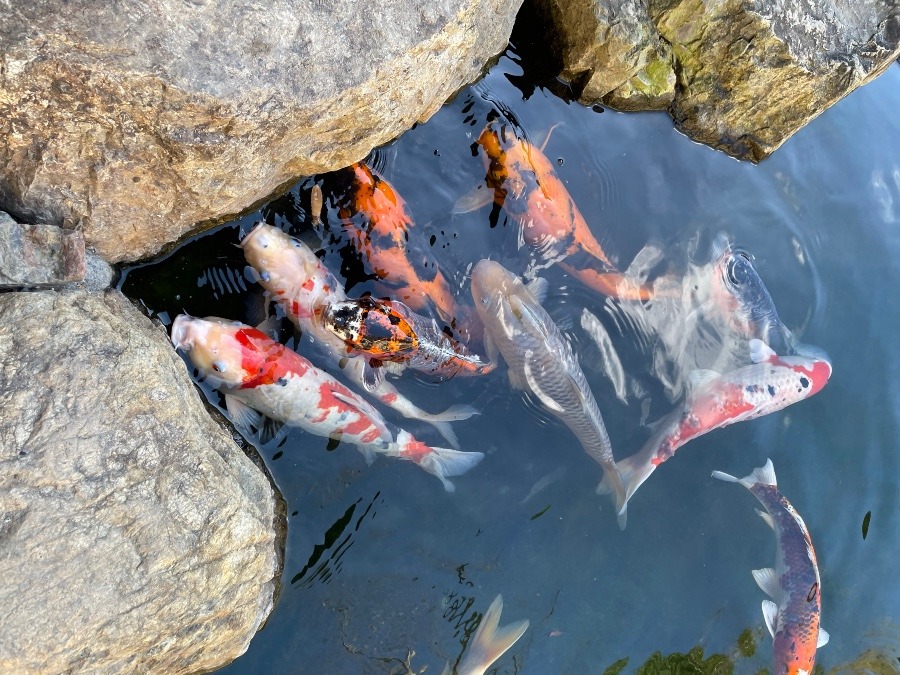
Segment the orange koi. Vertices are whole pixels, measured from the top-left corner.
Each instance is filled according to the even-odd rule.
[[[504,209],[521,227],[523,240],[547,258],[556,262],[568,273],[589,287],[606,295],[629,300],[648,300],[652,295],[652,290],[626,278],[609,259],[594,236],[565,186],[555,173],[552,165],[541,149],[518,137],[512,128],[495,120],[488,123],[477,142],[484,149],[487,186],[493,190],[493,201]]]
[[[451,321],[457,316],[455,301],[451,288],[430,251],[414,234],[414,224],[406,203],[387,181],[363,164],[358,163],[350,166],[353,176],[349,207],[341,208],[339,212],[351,241],[371,273],[390,289],[390,295],[398,298],[416,311],[428,310],[434,305],[444,320]],[[352,218],[359,213],[364,219],[364,224]]]

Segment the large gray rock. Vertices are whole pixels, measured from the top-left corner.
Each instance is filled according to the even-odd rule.
[[[355,0],[280,0],[259,4],[231,1],[136,0],[124,6],[87,0],[37,0],[0,4],[0,168],[0,206],[25,221],[82,227],[86,242],[111,263],[149,256],[196,225],[244,211],[296,177],[346,166],[435,112],[453,92],[479,76],[487,61],[505,48],[521,0],[458,0],[362,3]]]
[[[151,324],[119,292],[42,292],[0,294],[0,519],[0,672],[195,672],[215,669],[239,656],[272,607],[276,568],[273,491],[267,479],[209,416],[165,333]]]
[[[848,93],[877,76],[900,55],[900,2],[893,0],[651,0],[533,0],[551,24],[550,40],[562,60],[562,75],[572,80],[583,103],[602,102],[621,109],[657,109],[668,104],[678,128],[691,137],[740,158],[758,161],[770,154],[796,131]]]

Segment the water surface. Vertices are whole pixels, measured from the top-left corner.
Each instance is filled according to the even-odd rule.
[[[439,410],[453,403],[473,403],[483,414],[455,425],[463,449],[484,451],[487,458],[446,494],[434,478],[406,463],[381,460],[368,468],[357,450],[296,431],[262,453],[287,502],[289,518],[283,593],[267,625],[227,672],[336,672],[373,673],[440,672],[446,661],[457,659],[478,618],[498,592],[505,598],[504,622],[528,617],[531,629],[497,665],[496,673],[596,673],[626,658],[628,673],[656,653],[686,652],[693,647],[738,658],[736,673],[771,667],[771,648],[750,569],[774,565],[774,536],[754,512],[755,499],[742,488],[710,478],[713,468],[742,476],[772,457],[780,486],[808,524],[820,563],[824,625],[832,639],[817,657],[827,671],[876,648],[896,663],[900,648],[900,501],[897,442],[900,407],[900,306],[895,299],[900,277],[900,74],[898,66],[827,111],[759,166],[739,162],[679,135],[665,114],[622,114],[567,102],[558,83],[543,82],[509,51],[479,84],[464,90],[435,116],[368,158],[403,195],[445,273],[467,298],[467,266],[486,254],[521,273],[531,263],[527,250],[518,248],[516,225],[489,209],[453,215],[454,202],[484,179],[484,166],[472,146],[490,114],[500,109],[539,146],[555,124],[545,150],[604,248],[624,268],[649,243],[662,249],[665,266],[682,271],[689,260],[702,262],[709,241],[721,232],[752,254],[785,323],[803,340],[826,349],[835,371],[823,392],[782,412],[708,434],[681,449],[648,480],[630,503],[628,528],[620,533],[608,500],[593,493],[601,473],[568,430],[508,387],[503,366],[488,377],[435,384],[404,375],[399,387],[424,408]],[[673,407],[648,364],[649,338],[625,321],[614,304],[551,267],[546,308],[572,339],[606,421],[617,458],[636,452],[651,433],[642,422],[664,414]],[[316,244],[306,209],[311,177],[255,213],[187,243],[164,260],[128,271],[121,288],[167,321],[180,311],[252,320],[260,305],[236,244],[239,229],[264,218]],[[582,307],[589,308],[609,331],[626,375],[625,403],[599,367],[599,353],[579,325]],[[755,656],[740,656],[737,641],[748,628],[757,645]],[[386,415],[438,445],[429,427]],[[324,258],[339,271],[342,253],[328,245]],[[351,289],[352,296],[370,288],[362,281]],[[332,203],[326,221],[338,226]],[[866,538],[861,524],[871,512]]]

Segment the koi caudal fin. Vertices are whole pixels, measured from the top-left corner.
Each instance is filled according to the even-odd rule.
[[[623,477],[617,467],[612,471],[604,468],[604,476],[597,488],[597,494],[608,494],[614,503],[617,515],[617,522],[621,530],[625,529],[627,522],[627,497],[626,488],[623,482]]]
[[[749,476],[739,479],[729,474],[719,471],[712,471],[712,477],[729,482],[737,482],[749,489],[758,484],[776,487],[777,483],[773,465],[770,459],[767,459],[766,464],[753,470]]]
[[[515,622],[499,628],[499,621],[503,606],[502,596],[498,595],[483,616],[479,625],[468,646],[465,656],[456,668],[452,669],[448,663],[444,671],[445,675],[453,673],[457,675],[481,675],[522,636],[529,626],[528,619]]]
[[[414,462],[424,470],[438,478],[443,484],[446,491],[453,492],[455,487],[448,477],[461,475],[478,464],[485,456],[480,452],[466,452],[444,448],[435,448],[427,445],[417,440],[407,431],[403,430],[397,435],[396,448],[386,454]]]
[[[610,493],[616,500],[616,505],[619,516],[619,524],[621,529],[625,528],[628,502],[638,488],[656,468],[654,464],[646,459],[646,453],[639,452],[616,463],[619,477],[623,486],[623,493],[620,500],[619,496],[612,490],[609,481],[608,472],[597,489],[598,494]]]
[[[409,404],[409,408],[403,409],[397,408],[406,417],[422,420],[431,424],[452,447],[459,449],[459,443],[457,437],[450,424],[452,422],[464,420],[478,414],[478,410],[471,406],[464,404],[454,405],[439,413],[428,413]]]

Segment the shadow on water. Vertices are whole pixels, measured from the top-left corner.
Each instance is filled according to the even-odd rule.
[[[744,475],[771,456],[783,491],[802,514],[814,540],[822,574],[823,622],[833,640],[817,654],[821,672],[896,672],[900,653],[900,589],[895,581],[900,541],[900,460],[896,451],[900,428],[900,309],[891,300],[900,281],[900,162],[892,148],[900,147],[900,67],[825,112],[758,167],[740,163],[677,135],[665,114],[624,114],[572,104],[569,88],[510,50],[480,83],[463,90],[433,117],[367,158],[406,200],[419,238],[464,304],[469,300],[468,274],[475,261],[488,255],[521,275],[545,262],[521,242],[518,225],[499,207],[459,211],[457,202],[486,180],[476,140],[488,119],[501,114],[545,152],[603,249],[619,268],[652,280],[708,271],[711,244],[720,232],[749,253],[784,323],[800,341],[821,345],[832,358],[835,373],[823,392],[782,412],[699,437],[656,472],[630,503],[628,528],[620,533],[608,502],[594,493],[600,475],[566,428],[508,385],[504,366],[482,378],[455,378],[438,386],[410,376],[397,381],[403,392],[426,408],[469,402],[483,414],[455,425],[462,448],[487,454],[480,466],[456,480],[457,493],[446,495],[434,479],[404,462],[365,462],[355,449],[296,431],[261,452],[288,505],[284,590],[266,626],[227,672],[439,672],[446,662],[457,664],[491,598],[504,594],[504,620],[530,619],[529,631],[494,667],[499,673],[693,673],[762,672],[771,667],[771,647],[750,570],[773,564],[774,538],[753,512],[750,496],[726,489],[709,477],[713,469]],[[676,314],[601,297],[555,266],[544,267],[550,290],[544,306],[571,342],[604,415],[617,459],[637,451],[653,433],[647,424],[669,412],[683,394],[685,371],[746,355],[702,348],[699,331],[686,343],[684,324],[702,296],[690,296]],[[119,288],[167,325],[181,312],[259,322],[265,303],[235,243],[254,222],[262,219],[306,241],[357,295],[378,287],[346,242],[341,225],[346,171],[305,178],[253,213],[190,240],[163,259],[125,269]],[[435,442],[428,426],[387,414],[388,421]],[[308,204],[314,183],[326,197],[320,223],[315,223]],[[701,333],[721,342],[721,326]],[[538,39],[520,31],[514,40]]]

